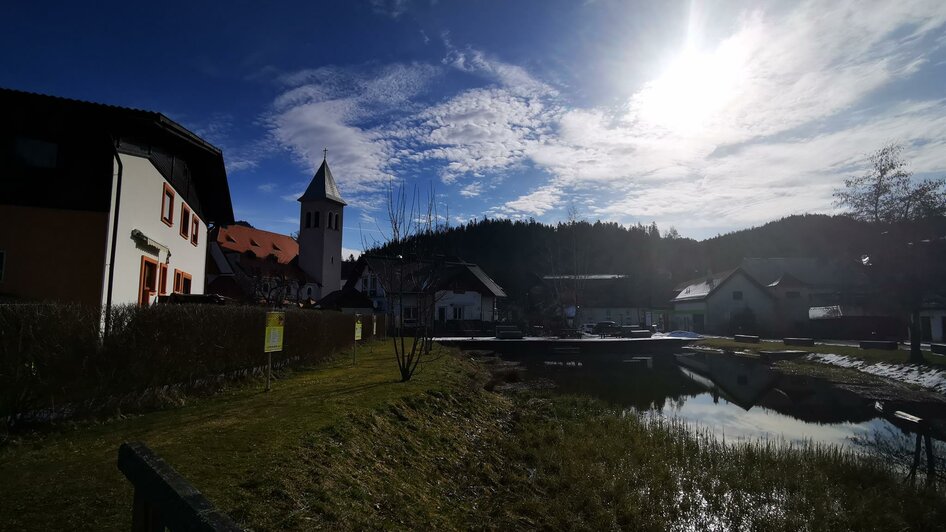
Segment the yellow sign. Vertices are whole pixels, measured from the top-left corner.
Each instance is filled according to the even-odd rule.
[[[265,341],[265,345],[264,352],[269,353],[282,351],[283,347],[283,343],[285,316],[285,312],[267,312],[266,318]]]
[[[355,326],[355,340],[359,342],[362,338],[362,323],[360,319],[356,321]]]

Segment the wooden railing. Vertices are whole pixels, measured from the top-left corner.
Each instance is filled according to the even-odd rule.
[[[211,503],[164,460],[140,442],[126,442],[120,446],[118,454],[118,467],[134,487],[132,526],[133,532],[175,531],[235,531],[242,530],[225,514],[215,509]]]

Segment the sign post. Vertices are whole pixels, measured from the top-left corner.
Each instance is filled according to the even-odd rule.
[[[271,385],[272,353],[282,351],[283,347],[283,343],[285,316],[284,312],[273,311],[266,314],[266,323],[264,345],[264,351],[267,355],[267,370],[266,391],[270,391]]]
[[[354,333],[354,341],[352,351],[352,365],[356,364],[355,363],[355,353],[358,340],[359,342],[362,338],[362,322],[360,317],[356,318]]]

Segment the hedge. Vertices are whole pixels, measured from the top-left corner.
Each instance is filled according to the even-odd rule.
[[[0,419],[5,418],[12,424],[23,414],[99,398],[119,396],[165,385],[194,385],[203,379],[244,373],[265,363],[263,351],[266,308],[241,306],[185,305],[124,306],[113,309],[111,334],[103,341],[100,334],[101,316],[97,309],[67,304],[0,304]],[[353,344],[355,316],[330,311],[286,309],[284,351],[273,354],[274,365],[318,362]],[[363,331],[365,341],[371,338],[371,320],[367,317]],[[385,330],[381,321],[377,331]]]

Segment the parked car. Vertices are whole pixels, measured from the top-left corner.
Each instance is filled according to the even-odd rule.
[[[600,321],[595,324],[593,330],[593,334],[598,334],[600,335],[613,333],[617,328],[617,324],[613,321]]]

